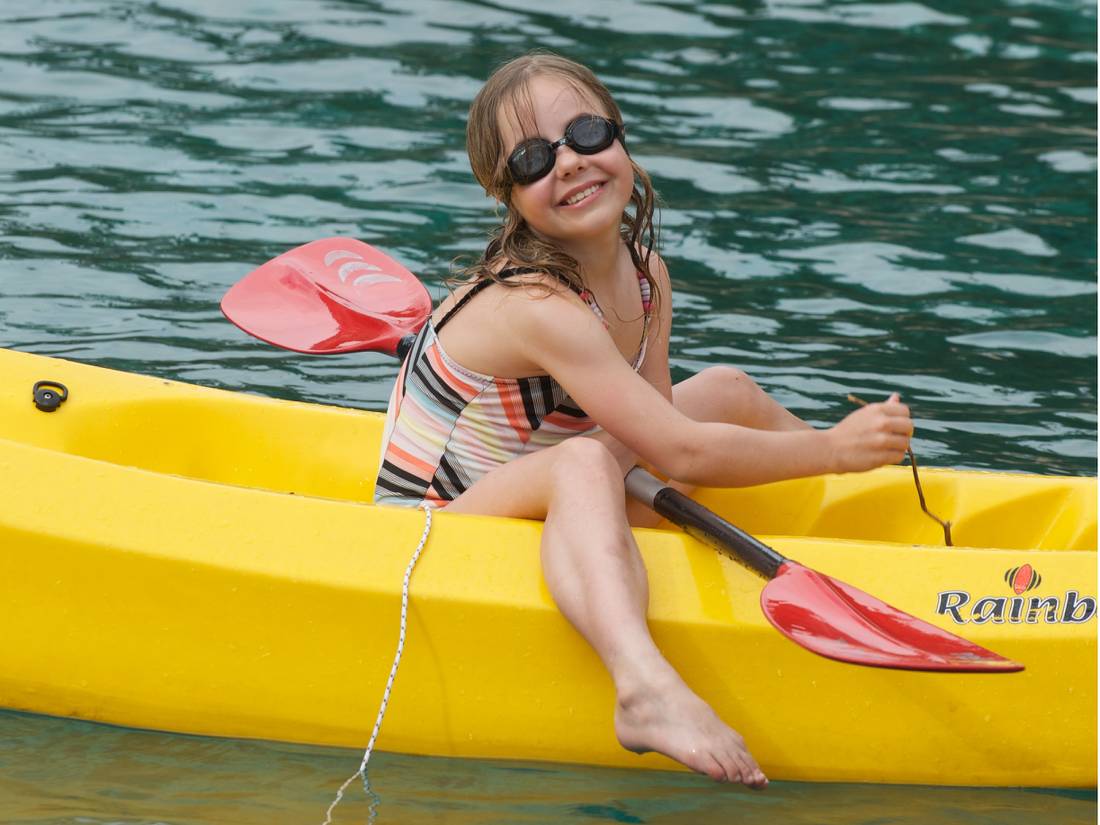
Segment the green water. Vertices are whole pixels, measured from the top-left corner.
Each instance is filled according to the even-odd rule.
[[[664,199],[663,242],[675,282],[674,378],[716,363],[736,363],[806,419],[830,424],[846,413],[848,391],[871,399],[899,389],[914,409],[917,453],[928,464],[1074,474],[1096,473],[1096,15],[1085,0],[951,0],[840,3],[817,0],[530,2],[362,2],[163,0],[158,3],[0,0],[0,345],[253,393],[382,409],[395,365],[372,354],[310,360],[253,342],[222,319],[216,304],[227,287],[263,260],[299,243],[331,234],[353,234],[385,249],[437,287],[455,256],[479,253],[495,213],[469,174],[463,150],[464,111],[480,82],[498,61],[536,46],[550,46],[594,67],[624,108],[633,154],[650,170]],[[685,776],[382,756],[372,774],[383,822],[1094,822],[1095,794],[785,784],[753,795]],[[333,790],[359,763],[355,752],[197,740],[0,713],[0,821],[46,823],[320,821]],[[358,798],[343,821],[364,821],[366,808]]]
[[[774,782],[764,793],[718,784],[683,773],[620,770],[531,763],[422,758],[381,753],[371,758],[370,779],[378,798],[377,825],[509,825],[643,823],[650,825],[702,825],[712,823],[747,825],[1006,825],[1096,825],[1096,790],[981,789]],[[41,825],[270,825],[274,823],[320,823],[340,784],[360,764],[358,753],[282,744],[177,736],[0,712],[0,822]],[[335,822],[362,825],[370,820],[371,805],[362,789],[354,787],[336,809]]]

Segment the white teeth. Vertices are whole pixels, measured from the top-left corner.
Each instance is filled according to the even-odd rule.
[[[594,193],[600,188],[598,184],[597,185],[593,185],[578,193],[572,196],[565,201],[566,205],[571,205],[575,204]]]

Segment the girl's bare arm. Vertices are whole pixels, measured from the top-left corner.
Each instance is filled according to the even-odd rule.
[[[654,383],[631,370],[600,323],[581,302],[559,294],[545,298],[510,302],[507,326],[515,346],[557,380],[570,395],[609,434],[666,475],[691,484],[711,486],[743,486],[829,472],[860,471],[901,460],[912,430],[907,408],[895,399],[859,409],[830,430],[764,431],[728,424],[697,422],[677,411],[667,396],[660,375]],[[667,351],[655,354],[667,373]]]

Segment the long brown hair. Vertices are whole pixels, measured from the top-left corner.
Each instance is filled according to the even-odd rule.
[[[466,130],[467,149],[473,174],[488,194],[506,207],[507,211],[501,224],[494,230],[484,255],[478,262],[462,270],[461,274],[471,280],[489,279],[512,286],[520,285],[500,279],[496,274],[506,265],[542,270],[581,293],[586,287],[579,262],[553,243],[541,238],[533,232],[511,202],[512,183],[507,170],[506,157],[511,147],[504,145],[500,127],[502,112],[508,110],[516,122],[533,131],[532,112],[529,83],[537,75],[552,75],[569,84],[580,97],[595,101],[615,123],[623,124],[622,113],[605,85],[587,67],[553,53],[537,51],[511,60],[493,72],[472,103]],[[651,253],[657,249],[659,232],[653,221],[657,198],[648,174],[630,157],[634,178],[634,185],[629,204],[621,217],[620,232],[635,266],[649,283],[655,306],[660,296],[660,291],[650,267]]]

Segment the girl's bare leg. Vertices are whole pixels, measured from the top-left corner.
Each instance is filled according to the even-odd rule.
[[[733,367],[718,366],[705,369],[673,387],[673,402],[676,407],[695,420],[738,424],[742,426],[767,430],[785,430],[804,429],[810,426],[778,403],[741,370]]]
[[[689,688],[656,647],[646,623],[648,584],[645,568],[624,512],[624,467],[606,446],[591,438],[577,437],[551,448],[517,459],[485,476],[447,507],[447,511],[543,519],[542,563],[545,580],[560,610],[596,651],[610,673],[616,689],[615,728],[621,745],[636,752],[657,751],[717,780],[739,781],[756,788],[768,783],[740,735],[730,728]]]
[[[791,430],[809,428],[810,425],[798,418],[777,402],[742,371],[736,368],[719,366],[708,368],[673,386],[673,403],[680,412],[697,421],[727,423],[767,430]],[[656,526],[662,518],[638,502],[629,500],[627,506],[628,519],[632,526]],[[622,464],[628,461],[629,452],[605,433],[596,437],[605,442]],[[669,485],[688,495],[694,487],[672,480]]]

